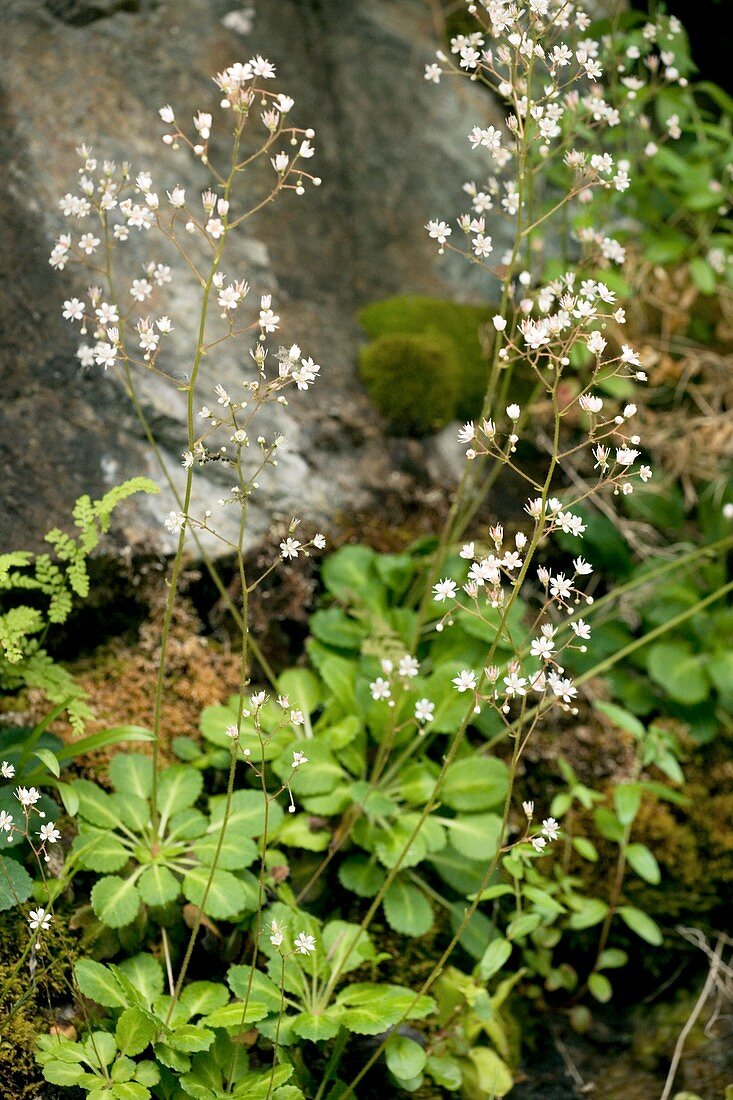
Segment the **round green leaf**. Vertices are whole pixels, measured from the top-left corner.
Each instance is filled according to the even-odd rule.
[[[212,871],[207,867],[192,868],[183,880],[183,892],[188,901],[203,909],[205,914],[216,919],[232,919],[247,908],[249,894],[244,883],[231,872],[218,869],[214,871],[205,901],[203,897]]]
[[[575,837],[572,841],[572,845],[581,857],[589,861],[594,862],[598,861],[598,854],[597,850],[591,841],[584,837]]]
[[[200,795],[203,784],[203,776],[199,770],[182,765],[174,765],[167,768],[161,773],[158,785],[158,809],[161,819],[167,821],[172,815],[193,805]]]
[[[104,792],[95,784],[86,780],[80,779],[74,781],[71,785],[79,800],[79,815],[96,827],[102,829],[118,829],[121,823],[111,796]]]
[[[178,897],[180,893],[180,883],[173,873],[166,867],[157,863],[153,863],[143,872],[138,881],[138,890],[144,903],[151,906],[165,906]]]
[[[140,896],[135,882],[131,879],[125,879],[112,875],[100,879],[91,890],[91,903],[96,916],[109,927],[119,928],[131,923],[136,917],[140,907]]]
[[[109,766],[110,779],[117,792],[134,795],[139,798],[146,799],[150,797],[152,786],[153,763],[151,758],[138,753],[118,753],[111,760]]]
[[[710,681],[704,666],[705,656],[698,654],[693,654],[689,645],[685,642],[672,641],[657,643],[650,648],[647,659],[647,667],[650,677],[665,690],[674,701],[687,705],[694,705],[704,701],[708,696],[710,688]]]
[[[508,769],[503,762],[495,758],[473,757],[453,762],[448,769],[441,793],[441,799],[447,805],[456,810],[474,811],[486,810],[500,805],[505,797],[508,785]]]
[[[433,925],[433,912],[429,901],[422,891],[403,876],[398,875],[391,884],[383,900],[384,913],[390,926],[398,933],[411,936],[425,935]],[[403,1076],[413,1076],[416,1074],[406,1074]]]
[[[117,1008],[126,1006],[126,1001],[117,980],[107,967],[102,964],[90,959],[81,959],[75,964],[74,971],[78,987],[82,995],[105,1007]]]
[[[341,884],[347,889],[362,897],[374,897],[384,881],[385,873],[381,868],[364,856],[354,855],[346,858],[339,866],[338,875]]]
[[[162,963],[150,954],[142,952],[121,961],[118,969],[122,974],[142,996],[146,1003],[151,1004],[162,994],[164,983]]]
[[[619,784],[614,791],[614,802],[617,816],[620,823],[625,826],[633,822],[638,812],[641,801],[641,788],[639,784]]]
[[[474,1047],[468,1054],[469,1064],[465,1066],[464,1075],[464,1083],[471,1085],[473,1077],[478,1091],[469,1092],[468,1095],[483,1095],[494,1098],[504,1097],[512,1088],[514,1083],[512,1074],[508,1066],[493,1050],[483,1047]]]
[[[32,892],[32,880],[21,863],[14,859],[0,856],[0,911],[11,909],[16,905],[25,901],[29,898]]]
[[[220,1008],[229,1001],[229,993],[225,985],[217,982],[201,981],[196,981],[185,986],[181,994],[180,1001],[188,1009],[190,1017],[209,1014]]]
[[[103,873],[115,872],[123,868],[130,858],[130,852],[115,833],[108,830],[99,830],[84,826],[72,843],[72,853],[79,855],[79,866],[85,869]]]
[[[130,1007],[125,1010],[118,1019],[115,1033],[118,1047],[122,1053],[131,1057],[142,1053],[155,1037],[156,1029],[149,1016],[136,1007]]]
[[[497,814],[486,813],[471,815],[461,815],[451,820],[442,819],[442,823],[448,828],[452,846],[460,853],[470,859],[478,860],[485,864],[489,863],[494,855],[499,844],[501,831],[501,819]]]
[[[292,1020],[291,1028],[295,1035],[310,1041],[317,1042],[333,1038],[338,1032],[340,1028],[339,1014],[332,1008],[318,1015],[308,1012],[301,1013]]]
[[[394,1034],[389,1037],[385,1046],[385,1058],[390,1071],[397,1079],[407,1079],[416,1077],[421,1074],[426,1064],[427,1056],[422,1046],[413,1039],[398,1034]]]

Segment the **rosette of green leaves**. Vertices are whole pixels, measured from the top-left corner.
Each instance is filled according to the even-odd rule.
[[[261,1096],[256,1088],[249,1094],[245,1088],[256,1085],[258,1074],[250,1072],[244,1048],[231,1042],[226,1022],[223,1026],[220,1017],[231,996],[224,984],[199,980],[186,985],[176,1003],[164,991],[164,973],[160,962],[148,954],[139,954],[118,964],[104,965],[89,959],[80,960],[74,968],[78,992],[105,1010],[104,1030],[95,1031],[78,1043],[45,1035],[40,1041],[38,1058],[47,1081],[56,1084],[78,1086],[88,1090],[90,1100],[148,1100],[150,1088],[160,1083],[170,1096],[174,1087],[199,1100],[230,1096]],[[265,1003],[252,997],[245,1012],[239,1004],[238,1019],[242,1028],[249,1026],[268,1012]],[[232,1071],[236,1085],[234,1093],[216,1089],[217,1074],[227,1078]],[[279,1074],[284,1082],[289,1074]],[[204,1081],[211,1091],[204,1092]]]
[[[110,778],[115,790],[111,795],[85,779],[71,784],[79,800],[80,829],[72,847],[71,866],[104,874],[91,890],[91,903],[97,917],[111,928],[121,928],[134,921],[143,905],[154,912],[176,903],[182,896],[214,919],[234,919],[257,909],[257,879],[247,869],[259,855],[255,838],[261,837],[265,827],[264,795],[257,791],[236,791],[232,796],[229,812],[225,821],[226,795],[209,797],[207,813],[197,808],[203,782],[201,773],[187,765],[175,765],[160,771],[157,787],[157,827],[153,830],[152,794],[152,760],[139,754],[117,755],[110,763]],[[270,825],[276,828],[283,811],[274,802],[269,808]]]
[[[404,1019],[423,1019],[435,1009],[433,998],[423,996],[416,999],[413,990],[388,983],[372,982],[342,983],[345,976],[367,964],[374,966],[390,956],[378,953],[368,934],[355,924],[334,919],[322,925],[314,916],[277,902],[264,914],[263,925],[266,930],[274,919],[285,935],[281,953],[263,936],[262,951],[268,957],[267,974],[243,965],[231,966],[226,979],[232,991],[242,1002],[248,998],[266,1005],[269,1013],[256,1024],[260,1034],[287,1047],[303,1039],[316,1043],[334,1038],[341,1028],[358,1035],[380,1035]],[[293,940],[301,931],[315,938],[315,949],[308,956],[292,952]],[[232,1026],[237,1026],[242,1007],[239,1002],[223,1011],[232,1015]]]

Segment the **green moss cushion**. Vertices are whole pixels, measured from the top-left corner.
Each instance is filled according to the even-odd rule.
[[[421,334],[406,334],[382,335],[361,350],[359,364],[361,376],[377,409],[397,434],[421,435],[438,430],[455,417],[460,386],[460,362],[454,341],[432,328]]]

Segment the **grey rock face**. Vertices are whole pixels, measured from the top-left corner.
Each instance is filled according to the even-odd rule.
[[[449,484],[452,478],[430,440],[414,446],[386,438],[355,373],[356,350],[362,337],[353,316],[361,305],[397,293],[420,293],[480,301],[492,293],[485,274],[456,258],[439,257],[422,226],[431,217],[451,218],[462,209],[461,183],[484,175],[487,165],[470,150],[466,136],[473,123],[497,123],[498,111],[484,94],[464,81],[428,86],[421,75],[436,46],[428,8],[421,0],[260,0],[253,17],[231,18],[232,0],[11,0],[3,14],[4,62],[0,74],[2,122],[0,209],[0,459],[4,484],[0,500],[0,549],[37,546],[47,528],[66,523],[74,498],[84,491],[96,495],[123,478],[143,472],[165,483],[114,371],[78,369],[76,333],[61,319],[61,299],[85,289],[73,269],[54,275],[47,260],[54,239],[66,226],[58,211],[57,198],[74,187],[79,161],[74,148],[85,140],[101,158],[129,159],[135,170],[153,170],[159,190],[178,182],[195,195],[207,182],[201,166],[161,145],[157,108],[170,101],[179,117],[189,119],[198,108],[214,109],[216,154],[216,91],[209,77],[228,65],[261,52],[278,66],[278,87],[295,97],[297,124],[315,126],[317,156],[311,163],[324,182],[301,198],[287,194],[232,237],[224,270],[253,284],[252,298],[272,290],[286,343],[297,342],[323,366],[316,387],[292,400],[279,427],[289,440],[277,470],[266,477],[252,513],[252,538],[262,535],[272,516],[297,514],[326,528],[341,511],[377,506],[384,491],[406,478]],[[180,457],[185,441],[183,396],[150,375],[139,381],[141,399],[174,478],[182,484]],[[119,545],[164,551],[171,546],[161,519],[176,503],[166,489],[157,498],[135,498],[123,507],[112,534]],[[181,378],[188,373],[193,342],[195,291],[182,279],[166,289],[165,307],[177,327],[171,347]],[[212,382],[202,385],[201,400],[212,400],[214,382],[238,387],[244,374],[241,360],[226,346],[207,366]],[[216,465],[201,470],[194,509],[213,508],[230,481]]]

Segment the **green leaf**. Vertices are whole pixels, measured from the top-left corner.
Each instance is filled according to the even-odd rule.
[[[662,931],[653,919],[645,913],[637,908],[629,906],[621,906],[617,911],[620,917],[635,934],[653,946],[660,946],[663,941]]]
[[[607,948],[600,954],[597,964],[597,970],[611,969],[624,967],[628,962],[628,955],[625,951],[615,948]]]
[[[207,1015],[229,1002],[229,993],[226,987],[222,983],[206,981],[195,981],[184,987],[179,1000],[188,1010],[191,1017],[198,1015]]]
[[[598,861],[598,853],[596,848],[588,838],[582,837],[574,837],[571,844],[581,857],[589,861],[594,862]]]
[[[375,863],[365,856],[353,855],[347,857],[340,865],[338,871],[339,880],[344,887],[362,897],[372,897],[376,895],[385,880],[385,872]]]
[[[656,886],[661,880],[661,874],[659,866],[653,854],[645,845],[638,843],[632,843],[626,849],[626,856],[629,864],[636,873],[647,882]]]
[[[511,943],[505,939],[500,937],[493,940],[486,949],[479,963],[479,975],[483,981],[487,981],[502,969],[511,955],[513,948]]]
[[[619,784],[614,791],[614,803],[618,820],[624,826],[630,825],[635,819],[641,804],[641,788],[639,784]]]
[[[397,1034],[392,1034],[385,1045],[385,1058],[390,1072],[398,1079],[407,1079],[416,1077],[421,1074],[426,1064],[427,1058],[426,1052],[421,1045],[411,1038]]]
[[[152,789],[153,763],[151,758],[138,753],[119,753],[110,761],[109,768],[110,780],[117,791],[127,794],[131,794],[142,799],[149,799]]]
[[[21,863],[14,859],[0,856],[0,911],[11,909],[16,905],[24,902],[31,896],[33,885],[30,877]]]
[[[259,1001],[250,1000],[245,1012],[243,1003],[231,1003],[220,1008],[202,1018],[197,1025],[215,1029],[219,1028],[238,1031],[245,1025],[262,1020],[268,1013],[267,1007]]]
[[[344,611],[336,607],[316,611],[310,618],[308,625],[314,637],[328,645],[347,650],[359,650],[363,641],[368,637],[369,633],[368,627],[347,615]]]
[[[456,1091],[461,1087],[463,1076],[459,1060],[448,1055],[432,1055],[427,1058],[426,1070],[437,1085],[450,1091]]]
[[[598,701],[593,704],[595,710],[599,711],[607,716],[613,725],[639,739],[644,738],[646,731],[644,725],[632,714],[613,703]]]
[[[327,590],[346,605],[365,606],[373,610],[382,610],[386,604],[384,589],[376,573],[375,562],[377,556],[374,551],[364,545],[343,546],[323,561],[321,572],[321,578]]]
[[[423,996],[416,999],[415,994],[410,990],[382,983],[356,983],[345,988],[337,995],[336,1002],[345,1008],[340,1020],[347,1029],[359,1034],[370,1035],[380,1034],[403,1019],[418,1019],[428,1015],[436,1008],[433,999]]]
[[[588,979],[588,987],[591,994],[595,999],[601,1003],[607,1003],[612,998],[613,990],[611,983],[606,976],[597,972],[593,972]]]
[[[119,984],[117,980],[107,967],[91,959],[81,959],[75,964],[74,973],[78,987],[82,995],[103,1006],[113,1008],[126,1007],[126,1001]]]
[[[486,864],[490,862],[499,844],[501,832],[501,819],[497,814],[485,813],[486,814],[462,815],[453,819],[441,819],[442,824],[449,830],[451,844],[461,854],[470,859],[479,860]]]
[[[495,933],[494,927],[487,917],[478,909],[471,916],[466,926],[460,934],[460,944],[474,959],[478,960],[482,958],[487,944]],[[466,906],[464,902],[456,902],[451,905],[449,912],[452,931],[457,933],[465,918]]]
[[[207,915],[217,919],[231,919],[239,915],[247,906],[249,895],[244,883],[231,872],[224,870],[215,870],[204,902],[204,895],[211,873],[208,867],[197,867],[190,870],[183,880],[183,892],[188,901],[201,908]]]
[[[624,828],[612,811],[605,807],[600,807],[594,811],[594,819],[597,827],[603,838],[616,843],[621,843],[624,838]]]
[[[150,1005],[162,994],[164,984],[163,969],[159,960],[146,953],[141,953],[124,960],[119,964],[119,970],[141,995],[146,1003]]]
[[[214,1032],[202,1026],[200,1022],[194,1025],[185,1024],[176,1027],[169,1036],[169,1043],[175,1050],[187,1053],[194,1053],[208,1050],[216,1038]]]
[[[475,1047],[468,1052],[469,1063],[464,1072],[464,1089],[469,1088],[473,1077],[478,1090],[473,1092],[466,1090],[465,1095],[470,1096],[503,1097],[512,1089],[514,1082],[511,1071],[506,1064],[495,1051],[485,1047]]]
[[[600,899],[588,898],[578,899],[577,908],[568,919],[568,926],[577,931],[592,927],[604,920],[608,910],[608,905]]]
[[[130,860],[130,851],[123,844],[117,835],[112,832],[93,829],[88,826],[83,826],[82,830],[74,840],[72,844],[72,852],[79,856],[79,866],[85,869],[103,873],[113,872],[121,869]]]
[[[457,761],[450,765],[447,771],[441,794],[442,801],[453,809],[472,811],[486,810],[500,805],[505,797],[508,786],[508,770],[505,764],[497,758],[473,757]]]
[[[340,1029],[339,1013],[332,1008],[321,1014],[316,1015],[309,1012],[303,1012],[293,1019],[291,1026],[294,1034],[307,1040],[317,1042],[333,1038]]]
[[[235,965],[230,967],[227,973],[227,982],[234,995],[242,1001],[249,999],[262,1003],[266,1010],[266,1014],[279,1013],[281,1001],[280,989],[266,974],[256,969],[253,973],[250,965]]]
[[[180,882],[168,868],[157,863],[153,863],[144,870],[138,881],[138,889],[143,902],[148,905],[161,907],[168,904],[180,895]]]
[[[647,669],[651,678],[663,688],[674,701],[687,705],[693,705],[703,702],[709,696],[710,682],[703,663],[706,658],[699,654],[693,654],[688,643],[679,641],[658,642],[649,649],[647,657]]]
[[[145,728],[132,725],[124,725],[107,729],[80,739],[66,743],[57,752],[57,758],[62,763],[112,745],[127,742],[149,742],[154,740],[154,734]]]
[[[311,670],[298,668],[285,670],[280,676],[277,683],[279,693],[288,697],[292,708],[300,709],[307,714],[313,714],[321,703],[323,694],[320,680]]]
[[[265,796],[261,791],[249,790],[235,791],[232,796],[227,828],[227,833],[255,837],[260,836],[265,830]],[[209,800],[212,830],[220,828],[223,821],[226,807],[226,795],[218,795]],[[270,832],[276,830],[283,819],[283,810],[277,802],[271,801],[269,805],[268,828]]]
[[[183,765],[174,765],[167,768],[161,773],[158,785],[158,809],[161,820],[166,821],[174,814],[193,805],[200,795],[203,784],[203,777],[200,771]]]
[[[32,755],[39,759],[57,779],[60,774],[60,766],[56,755],[48,749],[40,748],[34,751]]]
[[[433,912],[429,900],[419,888],[408,881],[405,876],[397,875],[384,896],[383,905],[385,915],[390,926],[398,933],[411,936],[421,936],[427,934],[433,923]]]
[[[43,1065],[43,1076],[49,1083],[61,1086],[74,1086],[78,1084],[85,1072],[82,1065],[55,1060],[47,1062]]]
[[[119,928],[131,923],[136,917],[140,907],[140,896],[135,883],[132,879],[125,879],[113,875],[102,878],[96,883],[91,892],[91,903],[96,916],[110,928]]]
[[[115,1082],[112,1087],[111,1096],[116,1100],[149,1100],[151,1094],[148,1088],[137,1082],[129,1081],[127,1082]]]
[[[124,1054],[130,1056],[140,1055],[154,1039],[156,1031],[155,1027],[148,1016],[136,1007],[126,1008],[118,1019],[115,1032],[118,1048]]]
[[[80,779],[75,781],[70,785],[79,799],[79,815],[94,826],[100,829],[119,829],[121,823],[111,796],[104,792],[95,784],[86,780]]]

